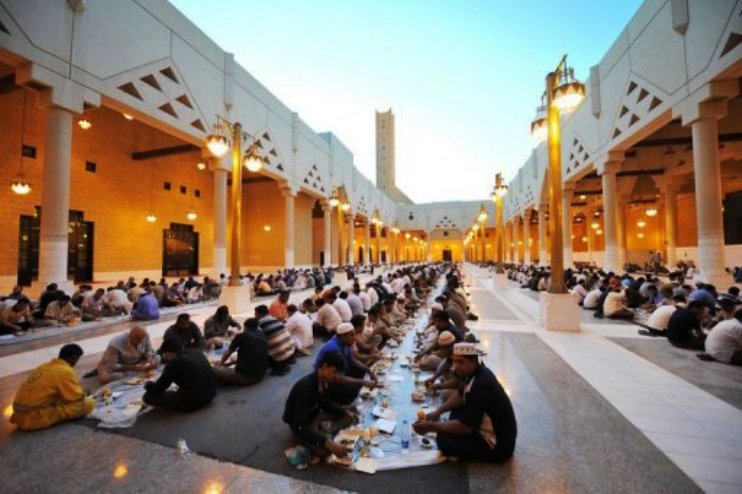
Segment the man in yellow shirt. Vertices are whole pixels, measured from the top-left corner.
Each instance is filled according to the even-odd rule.
[[[85,395],[78,378],[73,368],[83,353],[82,347],[75,344],[68,344],[61,348],[58,357],[40,366],[31,372],[26,381],[17,392],[13,405],[13,414],[9,420],[17,425],[21,430],[31,431],[47,428],[62,422],[82,417],[88,414],[94,409],[95,400]]]

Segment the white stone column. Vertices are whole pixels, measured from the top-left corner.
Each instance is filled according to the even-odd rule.
[[[295,264],[295,201],[298,191],[290,186],[282,186],[281,192],[285,199],[285,212],[284,257],[284,264],[286,268],[293,268]]]
[[[331,234],[332,220],[332,208],[327,201],[321,201],[321,205],[323,212],[323,223],[324,245],[323,249],[325,266],[329,266],[332,265],[332,238]]]
[[[354,241],[355,219],[355,215],[353,212],[349,212],[347,216],[349,234],[348,245],[348,264],[355,264],[355,257],[354,253],[355,247]]]
[[[513,220],[512,232],[513,252],[513,259],[516,264],[521,261],[519,253],[519,249],[518,244],[519,239],[518,230],[519,226],[518,222],[518,218],[516,215]]]
[[[364,225],[364,264],[371,264],[372,262],[370,251],[371,241],[370,224],[367,219]]]
[[[676,211],[677,203],[677,193],[678,185],[673,180],[674,177],[667,177],[667,181],[665,186],[664,195],[665,235],[667,244],[666,263],[668,267],[674,266],[677,262],[676,247],[677,249],[677,215]]]
[[[731,278],[725,271],[725,256],[720,165],[718,155],[718,128],[716,115],[702,115],[692,123],[692,133],[698,240],[699,257],[698,262],[699,274],[702,281],[716,285],[721,290],[731,283]]]
[[[565,270],[573,267],[572,244],[572,221],[571,204],[573,196],[573,187],[566,187],[563,189],[562,204],[563,254],[564,264]]]
[[[616,175],[619,164],[616,162],[605,162],[602,175],[604,238],[605,243],[603,269],[607,272],[612,272],[616,273],[620,272],[622,266],[619,259],[618,214],[621,208],[617,201],[616,186]]]
[[[513,261],[512,253],[511,240],[511,226],[510,228],[507,223],[503,225],[505,239],[504,240],[505,257],[505,261],[509,263]]]
[[[530,210],[526,210],[523,215],[523,234],[524,256],[524,263],[528,265],[531,263],[530,228]]]
[[[213,250],[213,269],[217,280],[220,274],[227,274],[227,250],[226,246],[227,242],[226,228],[227,222],[227,180],[228,172],[219,166],[219,158],[211,158],[214,181],[214,208],[213,239],[214,243]]]
[[[73,115],[70,111],[50,105],[47,109],[42,188],[42,210],[40,226],[39,261],[39,273],[38,280],[41,286],[54,282],[62,289],[69,289],[73,285],[67,281],[68,255],[68,236],[70,189],[72,136]]]
[[[547,243],[546,228],[547,230],[547,222],[545,213],[546,205],[543,204],[539,206],[538,213],[538,237],[539,259],[539,266],[544,267],[549,265]]]

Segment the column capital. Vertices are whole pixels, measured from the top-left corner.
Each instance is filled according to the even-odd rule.
[[[76,114],[83,114],[86,105],[90,107],[101,107],[101,94],[34,63],[28,63],[16,69],[15,80],[17,84],[30,87],[34,89],[42,88],[39,92],[42,106],[51,106],[58,107]]]
[[[703,85],[697,89],[686,98],[673,106],[672,113],[674,118],[680,117],[683,126],[688,126],[700,120],[718,120],[727,115],[727,100],[737,96],[739,92],[739,87],[738,80],[732,80],[712,81]]]
[[[299,191],[299,187],[295,184],[288,182],[283,182],[279,184],[279,189],[281,193],[285,197],[296,197]]]
[[[612,150],[614,151],[609,151],[604,155],[600,157],[596,160],[596,171],[600,176],[606,173],[610,174],[614,174],[618,172],[622,163],[625,159],[625,155],[624,151],[620,151]]]

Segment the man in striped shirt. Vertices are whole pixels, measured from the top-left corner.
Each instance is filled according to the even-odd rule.
[[[259,305],[254,310],[255,316],[259,321],[259,327],[267,339],[269,364],[272,366],[272,375],[284,375],[290,371],[290,364],[294,363],[295,343],[289,332],[286,329],[281,321],[269,315],[269,308],[265,305]]]

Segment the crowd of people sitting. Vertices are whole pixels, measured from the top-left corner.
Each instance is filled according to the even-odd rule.
[[[53,326],[75,326],[81,323],[122,316],[130,316],[132,320],[148,321],[160,319],[160,308],[176,307],[218,299],[224,285],[230,282],[230,276],[221,273],[219,279],[204,277],[200,281],[191,276],[169,283],[164,277],[157,281],[146,278],[139,282],[133,277],[106,288],[96,288],[88,284],[79,285],[74,293],[69,294],[60,289],[56,283],[49,284],[36,300],[31,300],[23,291],[23,286],[15,286],[9,295],[0,297],[0,335],[21,335],[32,329]],[[255,276],[251,274],[240,275],[239,285],[251,287],[251,296],[273,295],[281,291],[301,290],[331,283],[335,273],[334,269],[313,268],[309,269],[288,269],[266,276],[262,274]],[[350,279],[361,270],[372,270],[373,266],[346,267]]]
[[[281,290],[270,304],[257,305],[252,316],[240,325],[223,305],[200,328],[184,311],[165,332],[159,350],[155,351],[146,328],[137,326],[112,338],[95,369],[85,375],[103,384],[124,378],[132,372],[154,376],[158,366],[163,365],[159,379],[145,382],[144,404],[187,413],[205,406],[217,396],[217,383],[247,387],[261,381],[270,369],[272,375],[285,375],[300,356],[312,355],[316,339],[323,342],[314,355],[313,371],[295,383],[287,397],[283,418],[297,440],[319,456],[347,454],[344,447],[332,440],[333,434],[356,418],[353,404],[363,387],[376,388],[377,378],[371,369],[385,345],[397,346],[405,335],[402,325],[432,301],[428,327],[417,335],[419,352],[414,359],[424,369],[436,371],[425,385],[444,394],[444,404],[412,425],[421,434],[437,431],[439,448],[444,455],[501,463],[513,455],[516,433],[515,417],[509,399],[492,372],[480,362],[474,338],[465,324],[472,317],[456,266],[450,264],[408,266],[376,278],[362,286],[352,278],[347,287],[318,285],[299,307],[289,303],[289,290]],[[63,346],[58,357],[34,370],[15,396],[11,421],[24,430],[37,430],[89,414],[95,402],[85,394],[73,369],[83,352],[77,344]],[[319,425],[330,417],[333,425],[329,432]],[[211,351],[222,348],[224,352],[218,360]],[[441,423],[441,415],[450,411],[450,420]]]
[[[595,312],[593,317],[631,321],[643,327],[639,332],[644,335],[665,337],[675,347],[706,351],[698,357],[704,360],[714,360],[735,365],[742,365],[742,300],[739,287],[732,285],[728,287],[726,292],[721,293],[711,284],[689,280],[683,265],[669,270],[665,269],[666,275],[660,277],[654,273],[664,271],[656,269],[648,273],[607,273],[598,268],[581,267],[576,270],[566,269],[564,281],[578,304],[584,309]],[[547,268],[522,264],[507,264],[504,269],[508,278],[519,283],[522,288],[537,291],[549,290],[551,274]]]

